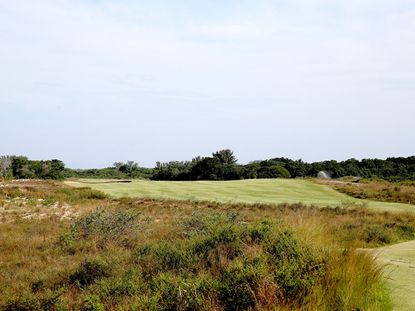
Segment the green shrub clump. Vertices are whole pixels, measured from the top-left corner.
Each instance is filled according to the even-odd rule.
[[[108,267],[104,264],[98,261],[84,261],[78,268],[70,277],[70,283],[78,285],[80,287],[85,287],[95,282],[100,279],[110,276],[110,272]]]
[[[237,214],[199,212],[178,221],[171,236],[165,235],[161,238],[144,240],[126,245],[120,242],[130,235],[138,235],[139,214],[128,209],[105,210],[99,209],[77,219],[60,239],[59,245],[88,253],[90,244],[102,253],[82,262],[63,276],[62,280],[55,283],[42,279],[33,280],[29,294],[7,302],[3,308],[9,310],[56,309],[60,299],[65,299],[68,292],[77,296],[71,307],[78,310],[130,309],[145,310],[267,310],[276,308],[300,310],[304,309],[339,310],[362,310],[379,302],[385,295],[379,296],[380,272],[373,263],[373,259],[367,254],[357,254],[339,249],[330,251],[308,244],[288,226],[281,221],[259,219],[248,223],[238,219]],[[390,227],[368,227],[365,233],[368,240],[386,244]],[[96,241],[101,241],[106,248],[96,248]],[[147,230],[137,236],[146,238]],[[358,294],[363,287],[366,294]],[[344,273],[343,267],[349,271]]]
[[[321,257],[303,244],[291,230],[280,224],[267,221],[249,225],[236,222],[234,217],[224,217],[200,218],[197,222],[194,215],[191,220],[181,222],[185,228],[195,227],[191,234],[186,230],[186,240],[164,241],[147,244],[137,249],[134,255],[134,261],[142,273],[143,278],[151,284],[150,288],[151,296],[156,297],[160,309],[171,310],[194,310],[203,301],[212,300],[225,310],[242,310],[260,307],[267,303],[257,290],[267,284],[272,284],[267,288],[272,288],[273,292],[268,294],[268,298],[282,303],[305,297],[312,291],[314,285],[324,277],[324,262]],[[249,254],[254,250],[258,251],[256,255]]]

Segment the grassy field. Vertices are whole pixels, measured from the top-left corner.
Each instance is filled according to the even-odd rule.
[[[291,179],[264,179],[229,181],[195,181],[191,182],[135,180],[129,183],[112,182],[108,180],[93,180],[84,179],[73,181],[66,181],[67,185],[78,187],[88,187],[105,192],[115,197],[133,197],[171,199],[199,201],[209,201],[243,203],[299,203],[321,206],[346,206],[356,204],[366,205],[370,208],[385,211],[415,211],[415,206],[409,204],[385,202],[357,199],[333,190],[330,186],[319,184],[309,180]]]
[[[0,186],[0,310],[274,310],[325,310],[390,310],[391,306],[388,292],[380,270],[370,254],[354,250],[404,241],[415,237],[415,215],[407,213],[379,213],[362,208],[339,209],[311,207],[300,204],[265,205],[120,198],[110,199],[100,192],[86,188],[71,188],[59,182],[25,181],[9,181]]]
[[[121,183],[100,180],[75,183],[78,187],[70,187],[62,182],[14,180],[0,182],[0,310],[275,310],[277,305],[279,310],[410,310],[413,304],[412,273],[413,244],[389,245],[415,239],[415,213],[399,212],[380,212],[350,203],[347,208],[322,208],[316,205],[339,205],[346,196],[333,190],[329,186],[303,180],[264,180],[229,182],[191,182],[185,183],[143,182]],[[181,196],[182,201],[163,199],[111,198],[97,190],[85,186],[121,187],[120,197],[126,189],[131,189],[131,196],[136,197],[134,190],[138,185],[156,187],[157,191],[150,196],[158,196],[160,185],[181,189],[176,195],[185,195],[191,189],[194,197]],[[303,201],[307,203],[262,204],[259,193],[273,191],[268,199],[284,203],[289,196],[293,196],[292,202]],[[212,198],[196,197],[206,184],[211,186],[211,194],[216,201],[227,200],[233,204],[199,200]],[[242,194],[248,194],[248,204],[237,202]],[[376,247],[382,247],[375,258],[372,253]],[[222,196],[214,196],[217,191]]]

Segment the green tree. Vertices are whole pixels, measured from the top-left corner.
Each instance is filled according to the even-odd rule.
[[[224,149],[213,153],[212,156],[220,161],[220,163],[225,164],[234,164],[238,161],[237,160],[233,153],[234,152],[229,149]]]
[[[21,156],[17,156],[19,157],[13,157],[12,164],[12,169],[13,175],[15,178],[24,179],[28,179],[35,178],[36,176],[34,172],[30,162],[27,157]]]

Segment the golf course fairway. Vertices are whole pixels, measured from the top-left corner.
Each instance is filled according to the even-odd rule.
[[[394,310],[415,310],[415,241],[410,241],[380,248],[374,251],[375,255],[379,262],[384,268],[384,274],[390,288],[392,301]]]
[[[415,211],[415,205],[356,199],[336,191],[326,185],[316,183],[311,180],[297,179],[259,179],[224,181],[162,181],[134,180],[130,182],[120,182],[116,180],[81,179],[64,182],[69,186],[78,187],[90,187],[104,192],[115,197],[133,197],[201,201],[207,201],[243,203],[269,203],[274,204],[299,202],[310,205],[325,206],[347,206],[355,203],[359,204],[363,203],[369,207],[381,211]]]

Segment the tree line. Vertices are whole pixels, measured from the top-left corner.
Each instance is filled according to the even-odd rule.
[[[211,157],[199,157],[195,158],[190,161],[175,161],[164,163],[158,162],[151,177],[154,180],[227,180],[244,179],[267,178],[286,178],[315,177],[319,172],[324,171],[333,178],[338,178],[348,176],[352,176],[366,178],[380,178],[388,180],[415,180],[415,156],[388,158],[386,160],[374,159],[365,159],[361,160],[351,159],[339,162],[334,160],[309,163],[299,160],[294,160],[282,157],[259,161],[254,161],[244,165],[238,164],[233,152],[228,149],[214,152]]]
[[[55,159],[51,160],[30,160],[24,156],[0,156],[0,177],[3,178],[30,179],[62,179],[65,166],[63,162],[59,160]]]
[[[264,178],[288,178],[315,177],[319,172],[323,171],[334,178],[353,176],[364,178],[381,178],[387,180],[415,180],[415,156],[407,157],[392,157],[384,160],[378,159],[349,159],[345,161],[337,161],[333,160],[309,163],[303,161],[280,157],[259,161],[254,161],[247,164],[239,164],[233,152],[229,148],[212,153],[211,157],[196,157],[189,161],[172,161],[163,163],[157,162],[155,168],[148,168],[140,167],[135,161],[116,162],[110,167],[99,169],[74,169],[66,168],[63,162],[55,159],[46,161],[30,160],[26,157],[20,156],[0,156],[0,177],[5,178],[30,179],[32,178],[43,179],[80,178],[137,178],[157,180],[172,180],[181,181],[204,180],[230,180]]]
[[[86,178],[109,179],[133,179],[131,178],[150,179],[154,170],[151,168],[140,167],[137,162],[131,161],[126,162],[115,162],[111,167],[96,169],[74,169],[66,168],[63,174],[65,178]]]

